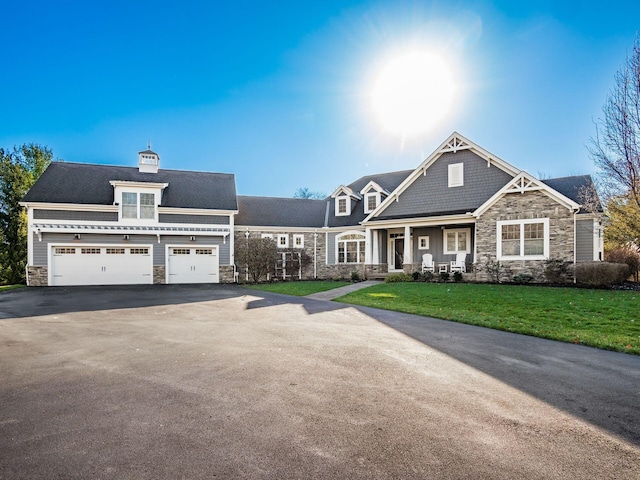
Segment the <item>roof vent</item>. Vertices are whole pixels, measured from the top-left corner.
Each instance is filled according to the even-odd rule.
[[[159,166],[159,155],[151,150],[150,149],[150,145],[148,145],[148,149],[140,152],[138,152],[139,158],[139,171],[145,173],[157,173]]]

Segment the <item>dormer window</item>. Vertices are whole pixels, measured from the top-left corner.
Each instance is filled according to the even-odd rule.
[[[155,195],[151,193],[122,192],[122,218],[127,219],[155,219]]]
[[[365,199],[366,203],[365,204],[365,213],[370,213],[374,211],[377,207],[379,203],[380,194],[376,192],[374,192],[366,194]]]
[[[336,216],[347,216],[351,214],[350,210],[351,206],[350,197],[346,196],[340,196],[336,198]]]

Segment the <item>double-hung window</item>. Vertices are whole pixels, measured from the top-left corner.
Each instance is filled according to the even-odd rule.
[[[470,253],[471,244],[470,239],[470,234],[471,230],[468,228],[463,229],[444,229],[444,254]]]
[[[340,235],[336,238],[337,250],[337,263],[364,263],[365,257],[365,235],[360,233],[347,233]]]
[[[533,219],[501,221],[497,221],[497,259],[545,259],[549,257],[549,218],[543,219]]]
[[[127,219],[154,219],[156,211],[155,200],[155,195],[151,193],[123,192],[122,195],[122,218]]]

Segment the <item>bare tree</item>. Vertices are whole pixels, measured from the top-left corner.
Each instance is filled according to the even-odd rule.
[[[237,241],[235,247],[235,258],[240,268],[245,269],[248,274],[252,279],[254,283],[257,283],[270,274],[273,274],[279,255],[277,245],[275,241],[269,238],[247,237],[245,239]]]
[[[596,165],[600,170],[600,181],[605,197],[624,195],[640,209],[640,37],[636,37],[631,55],[627,55],[626,61],[614,77],[615,83],[603,107],[603,117],[596,122],[596,135],[590,139],[588,150]]]
[[[302,187],[297,189],[292,198],[311,199],[324,199],[327,195],[322,192],[316,191],[312,191],[307,187]]]

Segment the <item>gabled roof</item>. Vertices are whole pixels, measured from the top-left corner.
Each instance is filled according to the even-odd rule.
[[[374,182],[387,191],[392,192],[413,170],[400,171],[378,174],[368,175],[360,178],[348,185],[351,190],[358,192],[370,183]],[[335,202],[330,200],[328,220],[328,227],[357,226],[366,216],[364,209],[364,201],[352,202],[351,209],[351,215],[345,216],[335,216]]]
[[[52,162],[21,201],[28,202],[105,205],[112,205],[114,201],[114,188],[109,181],[120,181],[162,183],[168,183],[162,194],[162,207],[226,210],[237,210],[235,179],[233,174],[229,174],[173,170],[160,170],[156,173],[140,173],[137,167],[128,167],[60,162]]]
[[[376,181],[371,180],[360,191],[360,194],[363,195],[373,189],[377,192],[381,193],[385,193],[387,196],[390,192],[379,185],[375,182]]]
[[[325,216],[328,200],[285,198],[250,196],[238,196],[238,213],[235,218],[235,225],[242,226],[257,226],[313,228],[323,228],[325,221]]]
[[[505,195],[511,193],[523,193],[531,191],[541,191],[569,209],[578,210],[580,206],[579,203],[564,195],[526,172],[523,171],[509,182],[482,205],[472,213],[477,217],[481,215],[492,205]]]
[[[365,221],[371,220],[382,212],[410,186],[411,186],[420,175],[425,175],[429,167],[439,158],[444,154],[451,153],[455,153],[465,150],[469,150],[482,159],[486,161],[488,165],[492,165],[497,167],[512,176],[515,176],[521,171],[463,136],[457,132],[453,132],[446,140],[415,169],[404,179],[378,207],[366,217]]]
[[[339,187],[335,189],[333,193],[331,194],[331,198],[335,198],[338,196],[345,195],[350,197],[356,200],[360,200],[362,198],[359,193],[353,190],[349,187],[348,186],[340,185]]]
[[[577,176],[569,176],[542,180],[542,182],[577,203],[581,205],[584,201],[583,195],[590,189],[595,189],[594,183],[590,175],[581,175]],[[596,210],[602,212],[603,210],[599,198],[596,198]]]

